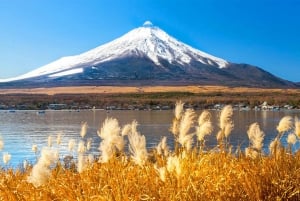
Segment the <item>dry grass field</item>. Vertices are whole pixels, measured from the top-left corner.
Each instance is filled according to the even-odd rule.
[[[121,86],[82,86],[78,87],[63,87],[43,88],[21,89],[0,89],[0,94],[45,94],[49,95],[62,94],[102,94],[125,93],[146,93],[169,92],[180,92],[203,93],[212,93],[216,92],[229,93],[287,93],[300,94],[300,89],[269,89],[255,88],[237,87],[215,86],[143,86],[139,87]]]

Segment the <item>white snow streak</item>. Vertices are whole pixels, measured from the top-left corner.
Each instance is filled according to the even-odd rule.
[[[76,68],[78,69],[73,69],[57,73],[49,75],[49,77],[57,77],[69,75],[81,73],[83,72],[83,68]]]

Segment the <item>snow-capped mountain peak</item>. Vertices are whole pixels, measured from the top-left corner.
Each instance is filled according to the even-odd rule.
[[[105,45],[99,47],[87,53],[88,54],[92,53],[94,55],[102,55],[104,60],[106,61],[125,54],[141,54],[145,55],[152,60],[155,64],[160,65],[159,59],[164,59],[171,63],[175,63],[177,62],[183,65],[188,63],[193,59],[205,64],[217,66],[223,69],[229,63],[224,60],[205,53],[183,43],[172,37],[165,32],[159,28],[153,25],[150,21],[146,21],[143,25],[144,26],[134,29],[123,36]],[[106,55],[101,54],[104,52],[110,53]]]
[[[55,77],[61,75],[68,75],[71,73],[79,73],[83,71],[83,68],[101,64],[108,61],[127,56],[147,57],[155,64],[162,67],[161,60],[166,60],[171,64],[190,65],[190,61],[197,61],[206,65],[220,68],[224,68],[230,63],[226,61],[196,49],[177,40],[159,28],[153,25],[150,21],[146,21],[142,26],[134,29],[119,38],[79,55],[64,57],[30,72],[14,78],[8,79],[0,79],[0,82],[6,82],[42,76]]]

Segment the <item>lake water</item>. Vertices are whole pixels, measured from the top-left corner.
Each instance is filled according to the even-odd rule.
[[[85,139],[92,138],[93,142],[91,152],[95,154],[99,155],[98,147],[101,140],[97,134],[97,130],[101,127],[103,122],[106,117],[114,117],[118,119],[121,127],[135,119],[139,124],[138,129],[142,134],[146,136],[147,143],[147,147],[151,148],[157,145],[162,136],[168,136],[168,145],[172,146],[174,139],[172,135],[169,131],[173,117],[173,111],[118,111],[114,110],[108,112],[103,110],[67,111],[54,111],[48,110],[43,114],[39,114],[35,111],[0,111],[0,136],[4,142],[4,148],[0,152],[2,160],[2,153],[8,152],[12,157],[8,166],[16,167],[22,163],[24,159],[28,160],[34,163],[38,154],[33,153],[31,145],[36,144],[39,150],[48,144],[48,135],[52,136],[54,149],[59,148],[60,158],[70,154],[74,155],[75,152],[70,153],[68,150],[68,143],[70,139],[75,139],[77,143],[81,140],[80,133],[81,127],[81,123],[86,121],[88,124],[88,130]],[[270,142],[277,135],[276,131],[276,127],[282,117],[287,115],[300,117],[300,110],[290,110],[288,111],[235,111],[233,120],[235,125],[234,129],[230,137],[230,144],[236,147],[240,144],[243,148],[248,145],[247,129],[251,123],[258,122],[265,133],[264,148],[266,152]],[[207,138],[206,145],[213,147],[217,144],[215,135],[218,131],[218,123],[217,119],[220,111],[211,111],[214,119],[214,131],[212,135]],[[56,137],[58,133],[62,133],[62,143],[59,147],[56,143]],[[6,166],[1,159],[0,166]],[[196,111],[199,116],[202,111]],[[295,145],[299,148],[299,142]]]

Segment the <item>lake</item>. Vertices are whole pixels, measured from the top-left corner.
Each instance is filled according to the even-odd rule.
[[[114,117],[118,119],[120,126],[130,123],[135,119],[139,124],[138,129],[140,133],[146,136],[147,143],[147,147],[151,148],[156,146],[163,136],[167,136],[169,146],[173,145],[174,139],[172,135],[169,131],[173,117],[173,111],[169,110],[157,111],[120,111],[114,110],[110,111],[98,110],[64,111],[47,110],[45,113],[38,114],[37,111],[7,111],[2,110],[0,113],[0,136],[4,142],[4,147],[0,154],[8,152],[12,156],[11,160],[7,166],[16,167],[21,164],[25,159],[34,163],[39,154],[35,155],[32,150],[32,145],[36,144],[39,151],[43,147],[48,145],[48,135],[52,136],[54,150],[59,148],[60,158],[70,154],[74,155],[75,151],[71,153],[68,149],[68,143],[70,139],[75,139],[77,143],[81,140],[80,133],[82,122],[88,122],[88,130],[85,139],[92,138],[92,147],[91,152],[99,156],[98,146],[101,141],[97,134],[97,130],[101,127],[103,122],[106,117]],[[285,111],[234,111],[234,122],[235,126],[230,138],[230,144],[235,147],[239,145],[243,148],[248,145],[247,129],[251,123],[258,122],[265,134],[264,149],[266,153],[270,142],[277,134],[276,127],[282,117],[287,115],[300,117],[300,110],[287,110]],[[216,144],[216,134],[218,131],[218,116],[221,111],[211,111],[213,117],[214,131],[212,135],[207,138],[206,145],[213,148]],[[56,137],[58,133],[62,133],[62,143],[58,146],[56,143]],[[1,159],[0,166],[6,166]],[[198,116],[202,111],[196,111]],[[298,141],[296,147],[300,146]],[[282,142],[285,143],[285,138]]]

